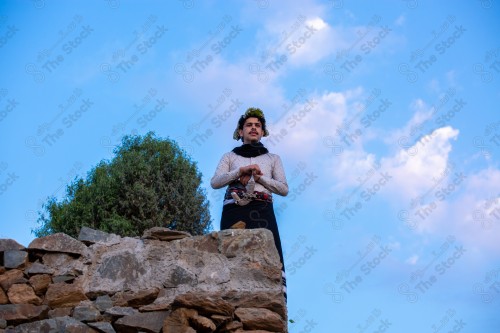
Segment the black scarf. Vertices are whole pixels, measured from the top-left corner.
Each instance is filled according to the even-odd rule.
[[[238,155],[245,157],[254,157],[268,153],[268,149],[264,147],[264,145],[260,142],[257,143],[245,144],[244,144],[238,147],[235,147],[232,151]]]

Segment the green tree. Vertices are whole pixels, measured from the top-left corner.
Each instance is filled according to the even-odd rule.
[[[166,227],[177,230],[187,231],[194,235],[198,235],[208,232],[211,228],[210,216],[205,191],[200,187],[202,174],[198,172],[196,165],[176,143],[168,139],[158,139],[151,131],[144,136],[124,136],[121,145],[114,150],[115,156],[110,162],[102,161],[88,173],[86,179],[77,178],[67,186],[65,197],[59,202],[51,196],[43,206],[45,211],[39,214],[38,222],[40,226],[32,231],[38,238],[58,232],[63,232],[76,238],[82,226],[88,227],[125,236],[141,236],[144,230],[157,226]]]

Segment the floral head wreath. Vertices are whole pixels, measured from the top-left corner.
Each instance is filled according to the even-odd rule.
[[[253,107],[247,109],[244,115],[241,115],[236,128],[233,134],[233,139],[238,140],[242,138],[239,134],[239,130],[242,129],[244,124],[247,119],[251,117],[255,117],[258,118],[262,125],[263,135],[264,137],[268,137],[269,133],[266,127],[266,122],[264,114],[262,110],[258,108],[253,108]]]

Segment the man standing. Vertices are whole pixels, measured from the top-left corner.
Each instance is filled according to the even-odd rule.
[[[233,136],[235,140],[243,140],[242,145],[223,155],[211,180],[212,188],[217,189],[227,186],[224,200],[220,226],[221,230],[233,228],[266,228],[272,231],[282,265],[282,277],[284,294],[286,299],[286,280],[284,263],[279,233],[273,206],[273,193],[284,196],[288,195],[288,185],[280,157],[269,152],[260,141],[263,136],[269,136],[263,111],[257,108],[249,108],[240,118]]]

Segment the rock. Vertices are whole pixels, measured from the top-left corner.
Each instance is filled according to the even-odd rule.
[[[55,283],[59,283],[63,282],[70,283],[75,279],[75,276],[69,275],[59,275],[57,276],[53,276],[52,278],[52,282]]]
[[[45,333],[54,333],[58,332],[59,329],[57,323],[54,319],[44,319],[46,320],[34,321],[36,322],[27,323],[16,326],[15,330],[12,332],[21,333],[43,332]]]
[[[38,297],[36,296],[34,291],[32,287],[26,284],[13,284],[9,289],[7,293],[10,303],[15,304],[27,304],[40,305],[43,301]]]
[[[204,235],[202,236],[195,236],[183,239],[182,241],[182,245],[195,250],[203,252],[214,253],[219,253],[218,244],[218,237],[213,237],[210,235]],[[214,234],[217,235],[217,233]]]
[[[51,280],[51,276],[47,274],[41,274],[37,275],[30,276],[29,283],[32,287],[36,295],[42,295],[46,292],[49,285],[52,281]]]
[[[135,332],[139,331],[154,332],[160,332],[162,328],[164,320],[168,316],[169,312],[167,311],[159,311],[157,312],[137,313],[137,314],[126,316],[119,319],[114,323],[114,326],[118,332]]]
[[[98,333],[98,331],[93,329],[90,327],[70,317],[57,317],[59,318],[54,318],[60,328],[59,332],[64,331],[62,332],[75,333]]]
[[[75,260],[75,258],[70,255],[62,253],[45,253],[42,258],[44,264],[51,269],[53,269],[53,275],[60,276],[68,275],[71,276],[79,276],[83,274],[86,269],[84,264],[81,258]]]
[[[286,305],[282,292],[280,263],[271,233],[262,229],[247,230],[227,230],[210,234],[179,239],[171,242],[162,240],[125,237],[116,242],[98,241],[97,236],[89,247],[81,243],[85,250],[84,254],[52,252],[46,249],[28,249],[28,263],[22,268],[6,269],[0,265],[0,302],[9,303],[8,295],[18,302],[31,302],[44,305],[24,304],[0,304],[0,318],[7,317],[5,332],[16,332],[15,326],[29,322],[41,321],[45,326],[35,328],[45,331],[55,330],[69,332],[87,331],[112,332],[176,332],[286,332]],[[268,328],[254,328],[257,323]],[[283,330],[274,329],[281,323]],[[239,316],[234,317],[236,308]]]
[[[230,291],[222,294],[222,298],[230,303],[236,307],[253,308],[265,308],[277,313],[286,321],[286,307],[282,291],[279,290],[274,292],[270,292],[258,291],[252,292]]]
[[[99,321],[101,317],[101,315],[100,311],[93,306],[89,305],[79,305],[74,308],[73,312],[72,317],[79,321],[84,322],[90,322]]]
[[[260,229],[252,229],[248,230],[244,229],[238,229],[224,230],[220,232],[220,243],[219,247],[220,253],[229,258],[233,258],[236,257],[248,259],[251,261],[260,262],[265,262],[273,265],[280,264],[280,260],[274,243],[274,239],[271,231],[266,229],[258,228]]]
[[[16,327],[16,332],[23,333],[41,332],[52,333],[66,332],[71,333],[96,333],[99,332],[82,323],[70,317],[57,317],[59,318],[48,319],[20,325]]]
[[[123,307],[115,306],[106,310],[105,309],[105,313],[110,315],[114,317],[120,317],[133,315],[139,313],[139,311],[131,307]]]
[[[80,230],[79,237],[78,235],[78,240],[83,242],[86,244],[104,243],[105,244],[111,245],[119,243],[121,237],[115,234],[111,234],[98,230],[97,230],[84,226]]]
[[[285,327],[285,323],[279,315],[267,309],[263,308],[237,308],[235,311],[235,315],[243,324],[244,330],[266,330],[274,332],[282,332]]]
[[[95,299],[94,303],[97,309],[102,312],[113,307],[113,302],[109,296],[110,295],[101,295],[103,296],[99,296]]]
[[[111,298],[115,306],[121,306],[125,307],[128,306],[136,308],[145,305],[152,303],[156,298],[160,289],[154,288],[152,289],[141,290],[137,292],[128,291],[126,292],[121,292],[117,293]]]
[[[109,294],[125,290],[132,290],[136,291],[156,286],[154,280],[160,277],[152,272],[152,266],[153,262],[148,261],[147,253],[142,240],[130,238],[123,238],[119,245],[107,246],[101,245],[95,248],[94,259],[94,263],[88,272],[89,278],[85,283],[85,287],[86,293],[90,295],[107,293]],[[158,287],[162,286],[158,283]]]
[[[251,331],[243,330],[237,330],[233,332],[236,333],[280,333],[278,332],[274,332],[262,330],[249,330]]]
[[[68,235],[63,233],[58,233],[35,239],[29,244],[28,249],[31,250],[42,250],[52,252],[68,253],[82,256],[86,254],[87,247],[82,243]]]
[[[0,329],[5,329],[7,326],[7,321],[5,319],[1,318],[0,319]]]
[[[0,239],[0,252],[3,252],[9,250],[23,250],[26,248],[14,240],[12,239]]]
[[[6,294],[2,288],[0,288],[0,304],[5,304],[9,303],[9,300]]]
[[[212,320],[215,324],[218,327],[222,326],[222,325],[231,321],[231,317],[219,315],[211,315],[211,318]]]
[[[176,297],[173,303],[173,307],[183,307],[196,309],[200,311],[200,313],[217,314],[221,315],[232,316],[234,311],[234,307],[229,303],[221,298],[219,294],[208,294],[190,293],[186,293]]]
[[[51,268],[45,265],[38,262],[34,262],[27,270],[24,271],[29,275],[42,274],[54,274],[54,269]]]
[[[4,259],[4,265],[7,269],[18,268],[24,268],[26,265],[28,261],[28,254],[26,251],[18,250],[6,250],[3,255]]]
[[[100,332],[107,333],[114,333],[116,332],[110,322],[95,322],[93,323],[87,323],[88,326],[95,328]]]
[[[189,321],[191,325],[196,331],[197,332],[214,332],[217,328],[213,321],[203,316],[197,315],[193,317],[189,319]]]
[[[3,289],[4,290],[8,290],[12,284],[17,283],[26,283],[27,281],[24,277],[24,275],[22,271],[17,269],[13,269],[5,272],[4,274],[0,275],[0,285]]]
[[[87,299],[80,285],[76,284],[57,283],[49,285],[48,289],[46,293],[46,301],[51,308],[60,307],[64,307],[73,306],[77,305],[80,301]]]
[[[196,274],[183,267],[179,265],[175,264],[171,270],[169,275],[163,283],[164,288],[175,288],[182,284],[192,285],[193,286],[197,284],[197,279]]]
[[[71,316],[71,315],[73,308],[71,307],[63,307],[61,308],[56,308],[48,312],[48,317],[51,318],[63,317],[67,316]]]
[[[168,315],[168,317],[164,320],[163,325],[163,333],[181,333],[179,332],[192,333],[190,332],[197,333],[190,325],[190,319],[198,315],[197,311],[193,309],[182,308],[178,308]]]
[[[169,228],[158,227],[154,227],[145,231],[142,237],[144,239],[154,239],[164,241],[170,241],[184,238],[192,236],[191,235],[191,234],[187,232],[168,229]]]
[[[237,321],[233,321],[226,324],[226,325],[222,327],[221,331],[226,332],[232,332],[243,328],[243,324],[241,322]]]
[[[6,320],[10,324],[16,325],[17,324],[33,320],[46,319],[49,309],[46,305],[42,305],[38,306],[30,304],[6,304],[4,305],[0,305],[0,317]]]
[[[141,312],[162,311],[167,310],[171,310],[171,306],[170,303],[152,303],[154,304],[150,304],[140,307],[139,310]]]

